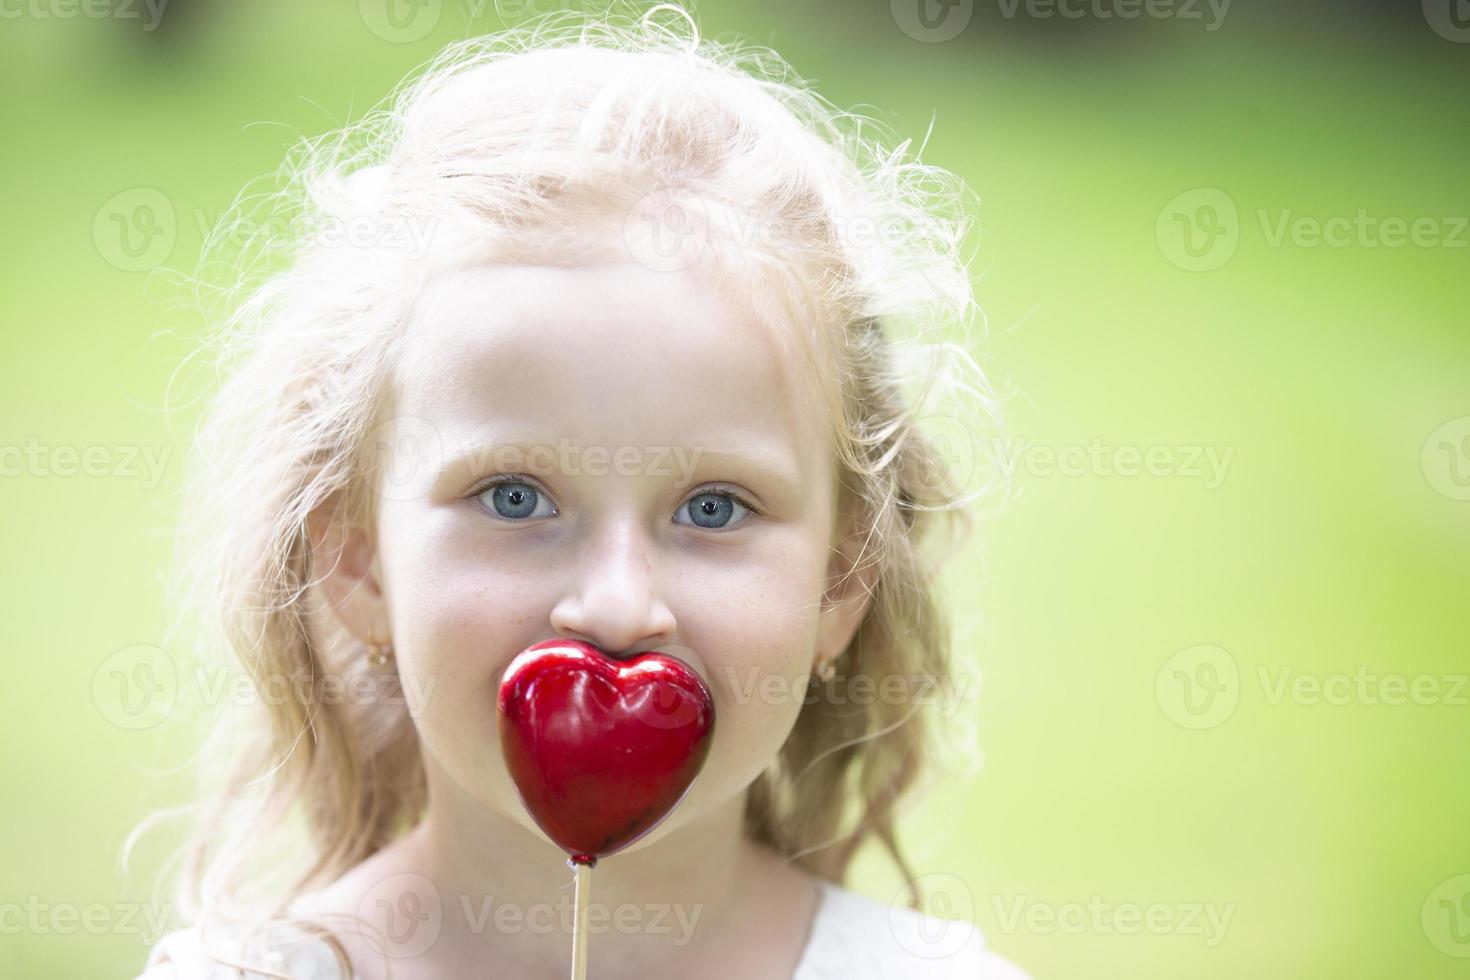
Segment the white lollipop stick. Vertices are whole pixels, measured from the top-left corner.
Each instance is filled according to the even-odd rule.
[[[571,980],[586,980],[587,946],[587,925],[592,865],[569,860],[575,875],[573,948],[572,957]]]

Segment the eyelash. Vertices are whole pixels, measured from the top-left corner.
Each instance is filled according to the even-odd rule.
[[[467,499],[475,499],[496,486],[506,484],[523,484],[533,487],[539,493],[546,493],[539,483],[528,477],[516,474],[501,474],[482,482],[467,495]],[[702,489],[686,501],[708,494],[728,496],[747,510],[754,516],[763,516],[763,512],[733,488],[717,484]]]

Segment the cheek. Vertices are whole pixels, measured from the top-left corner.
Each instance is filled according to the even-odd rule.
[[[386,518],[380,530],[381,552],[395,634],[408,660],[467,679],[476,674],[488,676],[503,667],[501,648],[535,627],[541,600],[533,593],[537,579],[516,562],[497,560],[448,516],[405,509]]]
[[[411,711],[422,742],[452,774],[483,786],[506,784],[499,760],[499,738],[495,705],[498,681],[506,665],[525,645],[517,640],[534,632],[542,600],[533,593],[534,580],[508,563],[490,561],[462,534],[456,534],[447,523],[410,513],[385,517],[380,527],[380,544],[400,671],[421,690],[433,692]]]
[[[687,642],[702,653],[712,676],[717,715],[717,771],[742,785],[770,764],[794,725],[802,707],[815,646],[822,574],[821,551],[795,536],[758,562],[725,564],[702,579],[693,575],[680,594],[686,609],[679,621]]]

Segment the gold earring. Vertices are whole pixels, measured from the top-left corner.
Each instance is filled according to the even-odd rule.
[[[826,682],[831,680],[835,675],[835,665],[834,663],[835,657],[821,662],[816,671],[816,675],[821,681]]]
[[[387,663],[393,656],[393,650],[391,642],[386,642],[381,644],[369,642],[365,646],[369,663],[375,666],[381,666]]]

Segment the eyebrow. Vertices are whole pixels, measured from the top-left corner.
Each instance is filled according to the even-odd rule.
[[[630,467],[655,469],[658,474],[692,481],[693,475],[714,464],[759,478],[776,493],[790,497],[799,493],[799,473],[782,455],[764,451],[756,445],[715,449],[698,446],[582,446],[562,436],[555,440],[483,440],[464,443],[461,451],[448,455],[436,473],[438,478],[461,474],[483,475],[492,472],[519,472],[539,476],[560,475],[567,457],[573,459],[579,472],[595,468],[598,475],[606,475]]]
[[[759,453],[700,448],[696,450],[685,449],[686,453],[699,452],[698,462],[706,460],[738,469],[742,467],[758,474],[773,484],[778,492],[793,497],[798,493],[799,479],[796,471],[778,458]]]

